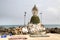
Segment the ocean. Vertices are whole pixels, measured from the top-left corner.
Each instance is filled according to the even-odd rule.
[[[57,28],[55,27],[60,28],[60,25],[56,24],[58,25],[53,24],[55,25],[49,24],[44,25],[45,28]],[[25,26],[23,25],[0,25],[0,27],[6,27],[4,28],[14,27]]]
[[[60,28],[60,24],[48,24],[43,26],[46,28]]]

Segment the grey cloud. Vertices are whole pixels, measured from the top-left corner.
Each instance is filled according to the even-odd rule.
[[[42,16],[43,14],[42,19],[43,24],[49,24],[47,23],[52,24],[56,24],[54,23],[59,24],[60,24],[60,0],[0,0],[0,21],[1,23],[0,24],[24,24],[24,12],[26,11],[27,12],[26,17],[26,24],[29,22],[32,15],[32,11],[31,11],[35,3],[37,6],[40,14],[42,12],[43,13]],[[41,19],[40,15],[41,16],[39,13],[40,20]]]

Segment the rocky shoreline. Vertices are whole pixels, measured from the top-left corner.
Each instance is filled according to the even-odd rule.
[[[24,28],[19,26],[17,29],[17,27],[13,27],[7,28],[0,27],[0,35],[6,34],[7,35],[11,34],[14,35],[24,34],[25,33],[21,33],[21,28]],[[54,28],[46,28],[46,33],[55,33],[60,34],[60,28],[56,28],[58,27]],[[18,33],[17,31],[18,34],[16,34],[16,30],[18,30]],[[26,32],[26,34],[27,34],[27,33]]]
[[[58,27],[54,28],[46,28],[46,32],[49,33],[55,33],[60,34],[60,28],[56,28]]]

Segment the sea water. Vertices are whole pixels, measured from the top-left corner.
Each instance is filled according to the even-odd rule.
[[[60,28],[60,25],[58,24],[49,24],[51,25],[47,24],[49,25],[44,25],[45,28]]]
[[[55,27],[60,28],[60,25],[56,24],[58,25],[54,24],[55,25],[49,24],[44,25],[45,28],[57,28]],[[2,28],[6,27],[4,28],[14,27],[25,26],[23,25],[0,25],[0,27],[4,27]]]

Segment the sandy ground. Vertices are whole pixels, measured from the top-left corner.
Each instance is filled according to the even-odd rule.
[[[14,38],[15,37],[15,38],[20,38],[20,40],[22,40],[22,38],[24,38],[24,37],[27,38],[27,39],[24,40],[60,40],[60,34],[50,34],[50,33],[46,35],[49,35],[49,37],[30,37],[29,35],[13,35],[13,36],[7,36],[7,38],[0,38],[0,40],[9,40],[9,39],[12,40],[11,38]],[[17,40],[17,39],[14,39],[14,40]],[[18,40],[19,40],[19,39]]]

